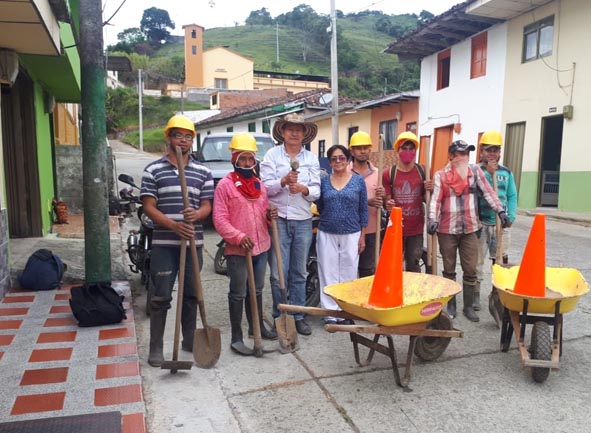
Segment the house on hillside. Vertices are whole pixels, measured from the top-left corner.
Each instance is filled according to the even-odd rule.
[[[468,0],[435,17],[412,32],[389,45],[385,52],[397,54],[401,60],[421,60],[421,76],[419,112],[419,128],[422,141],[429,139],[431,143],[430,155],[433,169],[438,169],[445,163],[447,147],[452,140],[463,139],[475,145],[486,129],[498,129],[504,134],[503,162],[514,172],[519,192],[519,208],[554,206],[563,211],[591,212],[591,196],[582,193],[582,187],[591,180],[591,159],[579,157],[585,152],[587,113],[591,111],[591,83],[576,77],[586,77],[591,65],[591,61],[586,54],[591,45],[591,29],[588,24],[591,16],[591,3],[581,0],[526,0],[507,2],[503,0]]]
[[[57,172],[55,164],[55,148],[53,119],[56,103],[76,103],[80,101],[80,58],[77,50],[78,30],[78,1],[27,0],[16,2],[3,2],[0,30],[0,117],[0,147],[2,156],[0,166],[0,221],[0,297],[11,286],[8,263],[10,238],[36,237],[45,235],[50,231],[52,220],[52,200],[56,196]]]
[[[329,87],[328,79],[324,77],[296,74],[280,74],[272,72],[254,70],[254,62],[225,47],[217,47],[204,51],[203,46],[204,28],[196,24],[183,25],[184,34],[185,78],[184,89],[191,95],[191,88],[195,94],[199,88],[202,92],[211,93],[208,89],[216,89],[220,91],[233,90],[247,90],[284,89],[292,93],[304,92],[316,89],[325,89]],[[169,85],[167,90],[169,94],[180,91],[179,86]]]

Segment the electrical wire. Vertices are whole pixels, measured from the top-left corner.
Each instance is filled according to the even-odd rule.
[[[115,16],[126,2],[128,0],[122,0],[121,4],[119,6],[111,16],[111,17],[104,22],[103,21],[103,26],[105,26],[109,24],[109,23]]]

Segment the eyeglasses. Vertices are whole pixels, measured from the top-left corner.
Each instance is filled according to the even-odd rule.
[[[333,162],[342,162],[347,161],[347,157],[344,155],[340,155],[336,156],[330,157],[330,161]]]
[[[188,141],[192,141],[193,139],[193,135],[191,134],[174,133],[170,135],[172,138],[179,139],[179,140],[184,138],[185,139]]]

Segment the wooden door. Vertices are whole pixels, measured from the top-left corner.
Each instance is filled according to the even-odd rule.
[[[9,236],[13,238],[36,237],[42,236],[41,210],[38,167],[33,85],[33,81],[21,70],[13,86],[7,89],[3,89],[1,113],[4,166],[6,182],[8,223],[9,227]]]
[[[431,177],[437,171],[443,168],[448,163],[448,149],[453,139],[453,125],[443,126],[434,130],[434,139],[431,144],[432,144]]]

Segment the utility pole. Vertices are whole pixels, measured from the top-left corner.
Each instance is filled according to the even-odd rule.
[[[143,151],[143,100],[142,102],[143,92],[142,69],[138,69],[138,92],[139,102],[138,106],[139,116],[139,145],[140,151],[144,152]]]
[[[339,143],[339,127],[338,106],[339,102],[338,89],[338,73],[337,50],[337,32],[336,19],[335,0],[331,0],[331,11],[330,15],[332,32],[331,37],[331,85],[333,97],[332,102],[332,145]]]
[[[87,283],[111,282],[111,261],[108,202],[107,148],[105,98],[105,75],[102,28],[102,9],[101,0],[80,0],[79,8],[80,24],[81,91],[82,119],[83,191],[84,225],[85,253],[85,279]]]

